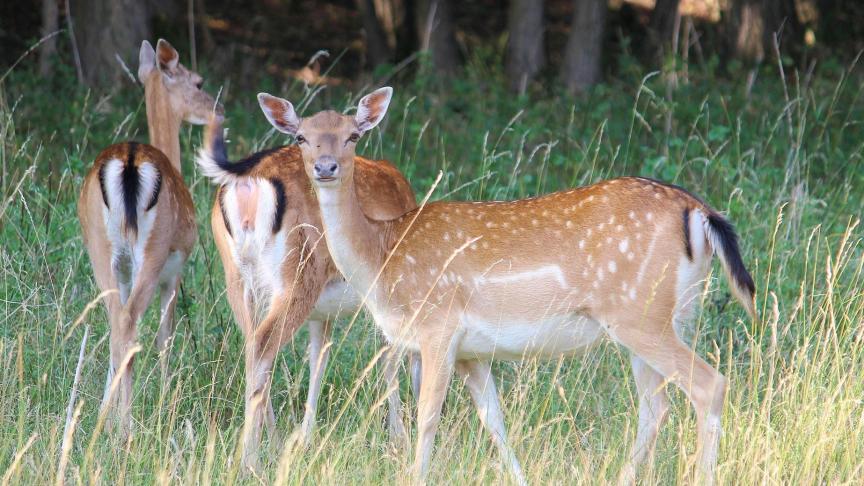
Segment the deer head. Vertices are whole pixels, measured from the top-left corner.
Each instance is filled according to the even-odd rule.
[[[310,117],[299,118],[291,103],[286,100],[264,93],[258,95],[259,104],[266,117],[277,130],[294,136],[303,156],[305,170],[316,188],[337,188],[352,180],[357,143],[363,134],[378,125],[386,113],[392,94],[392,87],[383,87],[366,96],[359,101],[356,116],[345,115],[332,111],[322,111]]]
[[[155,51],[148,41],[143,41],[139,53],[138,77],[145,87],[145,91],[164,94],[164,99],[174,118],[198,125],[206,124],[211,113],[215,110],[220,117],[223,113],[222,105],[217,105],[213,97],[201,89],[203,84],[203,78],[197,73],[188,69],[179,62],[179,54],[166,40],[159,39]]]

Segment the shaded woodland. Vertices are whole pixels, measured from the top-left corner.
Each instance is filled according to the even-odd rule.
[[[522,93],[535,83],[562,88],[572,93],[582,92],[616,73],[625,59],[650,69],[668,69],[677,63],[725,67],[734,62],[754,67],[780,56],[785,66],[805,70],[819,57],[853,58],[864,45],[864,3],[838,0],[485,0],[458,2],[451,0],[337,0],[333,1],[227,0],[44,0],[35,2],[5,2],[0,9],[0,65],[10,66],[36,45],[35,50],[21,61],[33,64],[46,79],[60,72],[72,72],[80,84],[102,90],[129,76],[122,64],[131,66],[141,40],[165,37],[189,55],[192,68],[203,62],[212,71],[233,77],[233,82],[251,86],[262,76],[299,79],[309,83],[342,83],[364,77],[386,77],[416,73],[420,70],[442,78],[455,74],[480,51],[484,62],[500,62],[511,90]]]

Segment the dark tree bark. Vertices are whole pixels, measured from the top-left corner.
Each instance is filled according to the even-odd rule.
[[[59,8],[57,0],[42,0],[42,16],[41,37],[45,38],[58,30],[59,26]],[[39,72],[42,77],[50,77],[53,73],[53,66],[57,49],[57,36],[54,36],[49,39],[45,40],[40,47],[39,56]]]
[[[793,51],[797,51],[803,39],[803,30],[795,12],[795,0],[733,0],[730,15],[730,37],[731,51],[735,57],[747,61],[758,63],[773,51],[773,35],[782,29],[781,41],[784,48]]]
[[[659,61],[661,64],[663,58],[670,50],[673,43],[673,39],[675,22],[678,12],[680,0],[657,0],[654,8],[651,13],[648,31],[648,41],[645,46],[651,51],[648,54],[654,58],[655,62]]]
[[[112,85],[126,75],[114,55],[119,55],[133,72],[137,62],[138,49],[142,41],[150,38],[150,15],[149,2],[138,0],[69,0],[70,4],[85,82],[92,87],[104,87]]]
[[[564,84],[571,93],[582,93],[600,81],[603,42],[607,12],[607,2],[603,0],[574,0],[574,11],[571,29],[566,48],[564,63],[561,74]]]
[[[431,52],[432,62],[437,73],[442,74],[448,74],[454,72],[459,64],[459,55],[455,39],[455,33],[449,0],[420,0],[417,4],[417,20],[416,24],[418,37],[421,50]]]
[[[392,61],[392,51],[387,35],[376,13],[375,0],[357,0],[357,4],[362,16],[363,29],[365,34],[366,48],[366,61],[368,66],[373,67]]]
[[[509,34],[508,55],[506,69],[511,90],[520,93],[524,93],[528,85],[543,67],[545,63],[544,47],[543,6],[543,0],[513,0],[510,7],[508,21]]]

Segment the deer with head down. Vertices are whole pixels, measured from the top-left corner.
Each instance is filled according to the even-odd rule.
[[[219,186],[211,214],[211,226],[224,268],[228,300],[245,340],[246,393],[242,460],[246,467],[257,468],[262,429],[266,427],[272,438],[275,431],[275,418],[269,394],[274,362],[280,348],[290,341],[299,327],[306,321],[309,327],[309,387],[302,425],[293,438],[309,444],[313,433],[317,405],[329,352],[332,321],[354,314],[360,306],[360,296],[347,286],[334,264],[323,241],[323,230],[317,201],[304,169],[300,146],[308,142],[301,138],[295,140],[297,144],[262,151],[235,163],[228,160],[219,123],[208,128],[197,162],[203,173]],[[365,218],[387,220],[416,208],[415,196],[405,177],[390,163],[356,157],[356,194]],[[388,386],[388,425],[395,444],[406,441],[399,400],[397,374],[399,367],[395,352],[384,356],[384,378]],[[412,356],[412,369],[416,377],[420,363]]]
[[[179,63],[179,53],[167,42],[160,39],[155,50],[146,40],[140,48],[138,76],[144,86],[146,111],[151,145],[132,142],[118,143],[103,150],[96,158],[84,181],[78,202],[78,216],[97,284],[102,291],[118,289],[104,296],[110,323],[110,359],[103,406],[116,405],[122,434],[128,434],[131,423],[129,412],[132,389],[131,355],[126,369],[119,369],[137,340],[137,324],[157,289],[160,297],[160,322],[156,340],[160,353],[166,351],[173,333],[175,304],[183,266],[197,239],[192,198],[181,175],[179,132],[182,121],[204,125],[214,111],[221,117],[222,109],[209,94],[201,90],[202,78]],[[120,374],[117,392],[111,396],[109,387],[115,374]]]
[[[732,289],[751,317],[755,315],[753,282],[743,263],[733,227],[709,205],[681,188],[638,177],[619,178],[544,196],[514,201],[432,203],[390,220],[373,220],[364,213],[358,201],[355,145],[360,136],[382,121],[393,91],[383,87],[360,100],[355,117],[326,112],[300,119],[288,101],[260,94],[261,108],[277,129],[298,137],[306,172],[316,193],[329,251],[337,268],[356,291],[368,296],[365,303],[375,322],[394,346],[420,353],[423,365],[417,419],[418,434],[413,470],[416,478],[423,479],[429,468],[433,442],[449,382],[454,372],[464,379],[481,419],[517,482],[526,483],[519,462],[507,442],[505,424],[490,365],[492,359],[554,358],[581,353],[606,337],[629,350],[639,398],[639,428],[622,479],[634,480],[637,466],[652,455],[657,434],[668,413],[669,401],[663,385],[671,382],[683,390],[697,413],[699,469],[709,483],[713,478],[721,426],[720,420],[727,384],[725,378],[680,340],[679,330],[692,316],[714,255],[718,256]]]

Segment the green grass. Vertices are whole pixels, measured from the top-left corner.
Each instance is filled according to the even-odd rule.
[[[859,219],[864,209],[864,105],[860,72],[834,65],[818,68],[812,78],[784,85],[776,71],[766,67],[748,99],[743,84],[697,73],[668,96],[661,76],[627,75],[579,100],[539,88],[522,99],[503,93],[501,74],[473,60],[463,76],[448,81],[446,91],[422,76],[400,82],[385,124],[362,141],[358,153],[393,160],[422,195],[441,170],[444,175],[432,198],[478,199],[523,197],[621,175],[646,175],[685,186],[730,216],[742,236],[744,257],[755,278],[762,321],[752,324],[733,300],[716,266],[695,326],[698,352],[730,378],[718,474],[721,484],[855,483],[864,473],[864,264]],[[369,318],[335,328],[333,352],[319,409],[319,428],[310,451],[284,453],[278,445],[270,447],[262,478],[240,474],[236,444],[243,413],[242,339],[225,300],[222,273],[208,225],[213,188],[195,171],[190,158],[201,137],[198,127],[183,129],[184,174],[196,201],[201,239],[185,271],[169,376],[161,376],[153,344],[157,323],[152,308],[139,327],[143,352],[136,358],[132,441],[120,445],[96,428],[108,357],[106,316],[103,307],[86,308],[98,296],[77,225],[74,202],[86,169],[102,146],[128,139],[147,140],[140,88],[125,87],[104,98],[59,81],[43,82],[24,69],[0,84],[0,416],[0,478],[11,483],[46,484],[56,479],[66,412],[83,334],[88,331],[76,406],[79,410],[64,475],[70,483],[245,483],[270,482],[348,484],[404,481],[409,456],[387,446],[379,368],[368,369],[380,341]],[[586,356],[554,362],[498,363],[496,368],[512,442],[531,483],[612,482],[626,458],[636,422],[635,396],[626,351],[606,343]],[[446,405],[430,478],[433,483],[508,482],[508,477],[460,384],[455,382]],[[663,484],[686,481],[695,443],[694,419],[686,401],[676,390],[671,418],[661,434],[656,459],[644,481]],[[305,331],[278,358],[273,394],[280,431],[287,436],[298,423],[306,393]],[[279,143],[255,104],[254,93],[229,93],[225,98],[233,157]],[[315,93],[306,112],[351,106],[358,96],[342,88]],[[303,88],[294,84],[288,91],[264,87],[290,99],[304,98]],[[403,375],[403,398],[412,410],[413,402]]]

